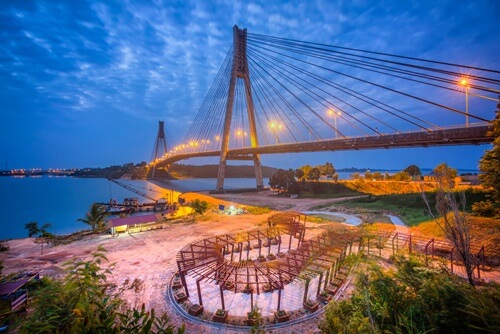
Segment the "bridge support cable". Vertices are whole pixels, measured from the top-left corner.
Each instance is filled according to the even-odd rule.
[[[397,131],[394,127],[390,126],[388,123],[378,119],[343,99],[322,88],[320,84],[326,85],[345,93],[378,109],[416,126],[423,129],[429,129],[418,123],[426,124],[432,127],[438,128],[439,127],[425,120],[411,115],[403,111],[395,109],[396,112],[392,112],[380,106],[388,106],[379,101],[372,99],[375,102],[370,102],[363,98],[364,97],[370,100],[370,98],[362,94],[349,89],[332,81],[319,76],[311,72],[306,71],[285,61],[276,58],[271,55],[266,53],[265,58],[274,60],[278,63],[283,64],[283,66],[279,66],[280,70],[289,73],[293,73],[286,69],[291,68],[299,73],[295,76],[315,89],[314,90],[320,91],[328,96],[329,96],[348,106],[355,111],[356,111],[392,130]],[[380,133],[373,128],[351,114],[344,109],[334,106],[338,110],[344,111],[346,115],[352,118],[357,122],[361,123],[374,132],[380,134]],[[298,74],[302,74],[313,79],[318,81],[317,85],[308,81],[299,76]],[[258,57],[260,62],[265,62],[264,57]],[[338,116],[346,121],[349,121],[342,115]],[[398,115],[400,114],[405,115],[405,116]]]
[[[321,91],[321,88],[300,78],[297,78],[313,87],[310,88],[304,85],[285,73],[290,73],[286,68],[279,66],[277,67],[269,63],[263,57],[256,56],[257,59],[256,66],[262,66],[259,64],[264,64],[273,71],[276,75],[280,75],[300,91],[308,95],[312,99],[313,103],[316,103],[326,109],[334,109],[343,112],[339,117],[343,119],[354,127],[358,129],[366,135],[368,135],[368,133],[358,126],[356,123],[352,122],[343,115],[345,114],[353,118],[358,122],[379,134],[377,130],[371,127],[347,112],[343,109],[332,102],[324,98],[313,90]],[[344,134],[328,122],[324,123],[338,134],[344,138],[347,138]],[[277,78],[266,71],[270,77],[274,79],[277,83],[282,81],[277,79]],[[325,121],[322,117],[313,112],[321,121]],[[327,95],[336,98],[335,96],[327,93]],[[313,110],[309,106],[308,109]]]
[[[232,48],[227,54],[196,116],[185,136],[183,141],[176,145],[170,154],[183,154],[196,152],[198,149],[209,150],[220,150],[220,139],[215,138],[216,133],[221,133],[221,128],[223,112],[222,111],[225,99],[224,95],[227,94],[228,77],[229,77],[231,68]]]
[[[482,121],[487,122],[490,121],[486,119],[477,115],[471,114],[443,104],[429,100],[425,98],[414,95],[388,86],[384,84],[379,84],[369,80],[365,79],[336,70],[331,67],[327,67],[325,64],[321,65],[317,63],[313,63],[312,61],[305,59],[289,54],[287,54],[272,50],[275,54],[279,55],[312,67],[339,75],[344,77],[358,82],[376,87],[392,93],[398,94],[424,103],[463,115]],[[268,47],[267,50],[271,50]]]
[[[490,125],[497,94],[500,90],[500,71],[484,68],[328,45],[247,33],[235,26],[233,30],[233,45],[227,54],[183,142],[172,149],[168,158],[162,164],[193,157],[219,156],[217,189],[223,191],[226,160],[253,160],[258,188],[263,186],[260,168],[260,154],[272,154],[288,152],[334,151],[358,149],[468,144],[474,144],[492,141],[485,132]],[[467,73],[467,85],[458,86],[462,73]],[[477,120],[469,126],[468,118]],[[452,130],[462,130],[459,135]]]
[[[399,66],[413,68],[437,73],[446,74],[456,78],[462,76],[464,73],[473,71],[500,74],[500,71],[486,68],[425,59],[421,58],[398,55],[352,48],[329,45],[325,44],[288,39],[249,33],[249,41],[258,41],[262,43],[289,45],[304,49],[317,50],[329,53],[335,53],[359,58],[366,59],[393,64]],[[479,75],[469,74],[468,77],[473,80],[493,84],[500,84],[500,80]],[[485,89],[486,91],[495,92],[490,88],[477,86],[478,89]],[[407,62],[401,62],[390,59],[403,59]],[[368,54],[380,56],[378,58],[364,55]],[[423,66],[423,64],[432,64],[434,67]],[[344,50],[351,51],[351,53],[339,51],[337,50]],[[457,68],[458,70],[452,71],[453,68]]]
[[[317,91],[321,92],[330,97],[338,101],[343,104],[348,106],[354,110],[376,121],[375,117],[365,112],[361,109],[351,104],[345,100],[337,96],[326,90],[319,85],[305,79],[299,76],[288,70],[286,66],[279,66],[279,71],[287,72],[290,75],[286,77],[295,76],[299,80],[304,83],[300,85],[305,88],[308,85],[313,87]],[[334,83],[317,76],[311,73],[304,71],[299,68],[289,64],[290,68],[297,71],[302,74],[315,79],[321,82],[341,91],[343,90],[339,88]],[[331,103],[331,107],[344,112],[348,116],[361,123],[358,119],[345,110],[335,104]],[[385,126],[390,129],[396,131],[398,131],[387,123],[377,120]],[[257,56],[256,58],[261,62],[266,63],[265,58]],[[350,121],[345,118],[343,114],[338,116],[348,122]],[[377,131],[370,127],[371,126],[365,125],[376,133]],[[277,60],[278,63],[286,64],[287,63]],[[321,98],[318,93],[313,93],[319,98]],[[306,88],[307,89],[312,92],[311,89]]]

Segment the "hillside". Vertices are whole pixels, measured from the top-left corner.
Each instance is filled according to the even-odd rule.
[[[204,165],[198,166],[194,165],[174,164],[170,166],[170,171],[173,177],[180,178],[216,178],[217,176],[219,165]],[[254,166],[234,166],[226,165],[225,176],[227,178],[251,178],[255,177]],[[279,169],[276,168],[262,166],[262,171],[263,177],[268,178]]]

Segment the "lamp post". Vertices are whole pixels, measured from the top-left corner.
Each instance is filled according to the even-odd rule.
[[[469,123],[468,116],[469,116],[468,109],[468,95],[469,83],[467,79],[465,78],[464,78],[460,80],[460,85],[465,87],[465,93],[466,109],[466,113],[465,111],[466,117],[466,127],[469,127]]]
[[[277,135],[278,130],[281,130],[283,126],[282,125],[282,124],[275,122],[270,122],[269,125],[270,128],[273,132],[275,136],[276,144],[278,144],[279,143],[278,134]]]
[[[328,110],[328,115],[332,116],[334,119],[335,135],[335,139],[339,138],[338,137],[337,122],[337,116],[340,116],[341,114],[342,113],[338,112],[332,110]]]

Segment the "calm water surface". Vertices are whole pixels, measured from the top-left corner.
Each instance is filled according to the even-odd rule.
[[[125,197],[139,197],[140,202],[151,202],[151,200],[142,197],[105,179],[58,177],[42,176],[44,177],[0,177],[0,240],[27,237],[27,232],[24,227],[26,223],[34,221],[38,222],[40,226],[46,223],[50,223],[52,227],[49,231],[55,234],[68,234],[79,230],[88,229],[88,225],[77,221],[78,218],[83,218],[93,202],[108,202],[112,197],[121,203]],[[175,189],[174,199],[178,192],[209,190],[215,189],[216,179],[193,179],[191,180],[183,180],[163,181],[164,186],[167,190],[159,187],[149,182],[141,180],[134,181],[128,180],[121,181],[154,198],[170,197]],[[225,189],[255,187],[255,179],[225,179]],[[264,184],[268,186],[268,179],[264,179]]]

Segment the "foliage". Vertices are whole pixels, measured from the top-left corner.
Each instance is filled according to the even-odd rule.
[[[398,270],[394,273],[390,272],[383,272],[381,268],[377,266],[366,267],[358,276],[355,289],[350,299],[343,301],[330,303],[325,313],[325,319],[319,324],[319,328],[325,333],[459,333],[498,332],[500,324],[500,294],[497,286],[485,288],[481,290],[474,289],[463,283],[458,278],[444,272],[423,267],[421,263],[415,259],[405,260],[398,257],[395,262]]]
[[[307,174],[307,179],[313,181],[315,181],[319,180],[320,176],[321,176],[321,172],[320,172],[319,168],[315,167],[313,168],[311,168]]]
[[[295,177],[295,173],[292,169],[286,170],[280,169],[272,175],[269,181],[270,187],[280,193],[289,193],[295,189],[295,183],[296,185]]]
[[[269,213],[272,211],[269,207],[253,206],[248,206],[244,209],[249,213],[255,215],[257,215]]]
[[[398,181],[409,181],[411,180],[411,176],[405,171],[401,171],[401,172],[396,173],[390,177],[391,180]]]
[[[479,168],[483,172],[480,176],[481,183],[484,187],[493,189],[493,200],[495,203],[496,214],[500,214],[500,104],[498,104],[496,112],[496,116],[492,123],[493,123],[493,129],[491,133],[494,138],[493,146],[491,150],[487,150],[480,161]]]
[[[25,227],[28,231],[28,235],[30,238],[34,236],[36,236],[39,240],[40,238],[41,249],[41,253],[43,256],[43,248],[45,243],[47,239],[54,239],[54,235],[52,234],[47,231],[51,226],[50,222],[45,224],[40,227],[38,226],[38,222],[31,222],[25,224]]]
[[[500,242],[500,229],[498,225],[498,219],[484,217],[470,216],[468,217],[470,225],[471,243],[474,245],[483,245],[488,252],[488,249],[493,250],[497,249]],[[426,237],[430,239],[434,237],[445,238],[444,231],[439,227],[443,224],[442,219],[438,219],[439,225],[435,220],[428,221],[411,228],[411,233]]]
[[[327,162],[323,165],[318,167],[320,169],[321,173],[321,175],[325,175],[328,177],[332,178],[336,172],[336,170],[332,163],[331,162]]]
[[[332,198],[336,198],[354,196],[361,195],[363,194],[346,186],[346,183],[320,182],[309,182],[305,181],[296,184],[299,190],[298,193],[300,193],[302,197],[313,197]]]
[[[208,209],[209,204],[205,201],[200,201],[199,199],[195,199],[194,201],[190,203],[190,206],[193,210],[193,215],[203,215]]]
[[[345,207],[369,210],[370,212],[379,213],[391,212],[396,214],[402,218],[405,223],[411,226],[427,221],[432,218],[429,214],[426,204],[419,193],[412,193],[410,194],[396,194],[373,196],[338,202],[336,203]],[[471,211],[473,202],[474,203],[485,199],[486,194],[485,192],[467,188],[464,192],[466,202],[465,211]],[[436,204],[435,199],[431,192],[427,192],[430,208],[434,208]]]
[[[50,237],[50,233],[46,231],[51,227],[51,226],[50,222],[45,224],[40,227],[38,226],[38,222],[31,222],[25,224],[25,229],[29,230],[28,231],[28,235],[30,238],[34,236],[41,237]]]
[[[85,218],[80,218],[76,221],[82,222],[88,225],[92,228],[93,233],[99,232],[103,232],[106,228],[105,220],[108,215],[105,210],[105,206],[95,203],[93,203],[90,208],[90,211],[87,212]]]
[[[422,192],[422,197],[426,203],[427,208],[434,221],[438,224],[443,231],[447,239],[452,243],[464,266],[470,284],[474,286],[473,271],[478,264],[471,250],[471,242],[470,225],[467,212],[465,211],[466,201],[464,193],[453,193],[448,190],[449,182],[449,178],[443,178],[439,183],[439,188],[436,193],[435,206],[437,215],[435,214],[430,205],[426,194]],[[441,221],[436,218],[441,217]]]
[[[297,179],[298,180],[303,180],[305,174],[303,170],[299,168],[294,171],[294,175]]]
[[[260,308],[257,307],[259,306],[254,306],[251,312],[248,313],[248,317],[249,319],[253,319],[254,323],[254,324],[250,330],[250,333],[255,334],[263,334],[266,332],[265,331],[262,327],[264,322],[261,313]]]
[[[119,292],[114,296],[110,291],[111,285],[106,281],[112,267],[103,268],[102,263],[108,260],[105,255],[106,250],[100,247],[93,255],[92,260],[85,262],[77,260],[65,263],[66,276],[63,281],[49,281],[41,289],[36,292],[32,303],[33,307],[20,329],[20,333],[159,333],[184,333],[184,325],[176,330],[166,314],[158,316],[154,310],[146,311],[145,306],[140,309],[128,309],[118,296]]]
[[[457,176],[457,170],[449,167],[446,163],[442,163],[434,168],[433,172],[437,179],[439,186],[444,189],[449,189],[454,187],[454,180]]]
[[[421,171],[419,167],[413,164],[405,168],[404,171],[405,172],[411,176],[413,177],[422,175],[421,174]]]
[[[497,215],[498,208],[490,201],[482,201],[474,203],[473,202],[472,209],[474,214],[479,216],[488,217],[493,217]]]
[[[169,171],[174,175],[181,178],[217,178],[219,165],[202,165],[200,166],[196,165],[178,164],[176,163],[171,165]],[[255,177],[255,170],[253,165],[247,165],[235,166],[227,165],[225,171],[225,178],[242,178]],[[272,167],[261,166],[263,177],[269,177],[278,170]]]

